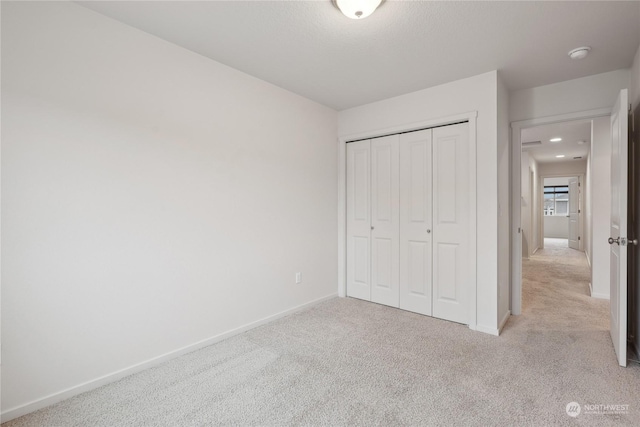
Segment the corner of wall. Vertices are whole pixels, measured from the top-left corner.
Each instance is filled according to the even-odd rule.
[[[497,217],[498,247],[498,269],[497,274],[498,280],[496,321],[500,329],[509,310],[510,292],[511,262],[510,237],[511,221],[510,196],[512,189],[510,175],[510,168],[511,148],[509,143],[510,139],[509,108],[509,94],[500,72],[496,70],[496,108],[497,118],[496,123],[498,175],[497,189],[498,193],[498,213]]]

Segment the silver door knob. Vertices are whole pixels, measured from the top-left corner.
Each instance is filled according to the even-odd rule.
[[[432,230],[428,229],[426,230],[429,235],[431,232],[431,231]]]
[[[615,243],[619,245],[620,243],[620,239],[619,237],[615,239],[614,239],[611,237],[608,238],[608,242],[611,246],[614,242]]]

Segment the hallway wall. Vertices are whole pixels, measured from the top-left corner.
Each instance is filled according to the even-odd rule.
[[[585,179],[585,193],[584,198],[585,220],[585,233],[584,250],[590,267],[591,269],[592,249],[592,194],[591,196],[592,188],[592,160],[591,149],[587,156],[587,165]],[[592,136],[591,140],[593,140],[593,123],[592,126]]]
[[[604,108],[611,108],[620,90],[629,87],[630,81],[630,69],[621,69],[609,72],[566,81],[548,85],[514,91],[510,92],[509,108],[511,122]]]
[[[521,210],[522,220],[521,224],[523,232],[523,257],[527,258],[535,253],[540,246],[540,224],[541,220],[540,209],[538,162],[525,151],[522,152],[521,179],[522,205]]]
[[[611,204],[610,189],[610,175],[611,171],[610,160],[610,117],[601,117],[593,120],[593,134],[591,152],[591,178],[592,186],[591,190],[592,220],[591,230],[592,242],[591,264],[592,266],[591,295],[598,298],[609,298],[609,276],[610,258],[608,241],[609,233]]]

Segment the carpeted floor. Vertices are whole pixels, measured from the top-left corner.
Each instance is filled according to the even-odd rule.
[[[588,269],[582,253],[550,245],[524,263],[523,315],[511,318],[500,338],[473,331],[464,326],[354,299],[333,299],[310,309],[272,323],[8,423],[2,427],[35,426],[127,426],[274,425],[380,426],[475,425],[640,425],[640,366],[618,368],[608,332],[608,302],[588,297]],[[609,415],[588,414],[588,405],[602,404],[630,405],[627,414]],[[582,405],[582,413],[576,418],[568,417],[565,408],[572,400]]]

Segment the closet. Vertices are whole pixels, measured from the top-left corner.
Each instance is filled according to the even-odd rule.
[[[353,297],[461,323],[468,323],[469,243],[471,212],[469,198],[471,183],[469,172],[469,123],[457,124],[347,143],[346,191],[347,275],[347,295]]]

